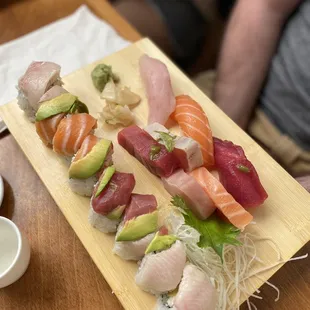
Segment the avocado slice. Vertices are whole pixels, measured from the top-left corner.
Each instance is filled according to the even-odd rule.
[[[85,113],[89,114],[89,111],[87,105],[82,102],[78,99],[77,99],[70,109],[69,113],[73,114],[74,113]]]
[[[43,102],[40,106],[36,114],[36,121],[40,121],[60,113],[64,113],[69,111],[70,110],[77,99],[77,97],[69,93],[65,93],[50,100]]]
[[[133,241],[138,240],[155,231],[156,231],[158,223],[158,212],[157,210],[151,213],[141,215],[137,217],[126,222],[125,223],[122,230],[120,232],[116,237],[116,241]]]
[[[112,143],[110,140],[102,139],[95,145],[87,155],[80,159],[71,163],[69,170],[69,178],[82,179],[86,179],[94,175],[98,171],[99,171],[103,164],[108,153]]]
[[[162,251],[167,249],[171,247],[175,242],[178,238],[176,236],[172,235],[159,235],[158,231],[155,236],[151,242],[148,246],[145,252],[145,254],[152,253],[150,252]]]
[[[114,166],[110,166],[105,169],[104,174],[97,189],[97,191],[95,195],[95,197],[99,196],[102,191],[106,186],[109,182],[116,170]]]
[[[111,220],[115,220],[120,219],[126,207],[126,205],[122,205],[120,206],[119,206],[109,213],[106,217]]]

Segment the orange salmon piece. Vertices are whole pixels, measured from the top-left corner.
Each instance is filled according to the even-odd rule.
[[[78,160],[82,158],[88,154],[97,143],[100,139],[95,136],[91,134],[92,135],[88,135],[84,140],[80,148],[77,152],[74,158],[73,162]]]
[[[53,150],[57,153],[66,156],[72,156],[78,151],[82,144],[85,138],[89,135],[91,131],[97,127],[97,120],[89,114],[85,113],[79,113],[77,114],[69,114],[66,118],[62,119],[58,127],[53,139]]]
[[[52,144],[53,140],[53,138],[57,130],[57,128],[60,122],[64,117],[66,113],[60,113],[60,114],[50,117],[41,121],[35,122],[36,130],[36,131],[40,137],[43,143],[48,146]]]
[[[242,230],[253,220],[253,216],[248,212],[228,193],[220,182],[204,167],[201,167],[196,169],[190,173],[203,188],[215,205],[232,224],[238,228]]]
[[[204,161],[204,167],[210,168],[214,166],[214,152],[212,131],[211,130],[208,119],[200,105],[189,96],[187,95],[181,95],[176,97],[176,108],[174,113],[170,116],[177,121],[185,136],[187,136],[197,141],[200,145]]]

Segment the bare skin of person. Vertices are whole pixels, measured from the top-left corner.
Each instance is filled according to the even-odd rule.
[[[302,0],[239,0],[235,7],[228,25],[219,59],[218,69],[213,98],[216,104],[232,119],[242,128],[246,128],[251,117],[268,71],[269,66],[276,49],[281,33],[282,28],[290,15]],[[310,176],[306,176],[296,179],[310,192]]]

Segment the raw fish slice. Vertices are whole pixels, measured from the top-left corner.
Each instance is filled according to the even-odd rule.
[[[69,92],[62,87],[58,85],[56,85],[52,87],[40,98],[39,103],[43,103],[42,102],[51,100],[61,95],[62,94],[67,93]]]
[[[214,157],[213,140],[212,133],[207,117],[204,112],[200,105],[189,96],[185,95],[181,95],[176,97],[176,108],[172,116],[178,123],[182,130],[185,135],[186,136],[190,137],[198,142],[201,148],[202,153],[204,161],[204,166],[208,168],[213,167],[214,163]]]
[[[203,159],[201,150],[199,144],[194,140],[188,137],[182,136],[180,137],[176,137],[175,140],[173,152],[176,156],[182,169],[188,172],[194,170],[194,169],[203,165]],[[143,129],[148,132],[155,140],[159,141],[162,145],[164,143],[160,139],[160,134],[157,132],[162,132],[169,133],[168,129],[162,125],[158,123],[152,123]]]
[[[52,144],[54,136],[57,130],[59,124],[64,117],[66,113],[61,113],[59,114],[51,117],[38,122],[35,122],[36,130],[37,133],[40,137],[43,143],[48,146]]]
[[[97,197],[95,196],[100,180],[94,190],[93,195],[91,199],[91,205],[95,212],[105,216],[107,215],[115,209],[120,206],[129,205],[130,197],[135,185],[135,179],[132,173],[127,173],[115,172],[111,178],[109,182],[103,190]]]
[[[152,195],[132,194],[131,196],[130,205],[126,208],[125,213],[124,220],[125,222],[144,214],[150,213],[154,212],[157,208],[157,202],[155,197],[156,196]]]
[[[191,264],[189,264],[184,268],[182,280],[179,286],[177,295],[175,296],[173,301],[175,309],[180,310],[188,310],[192,309],[199,310],[215,310],[217,302],[217,295],[216,291],[214,287],[211,283],[207,275],[197,267]]]
[[[80,148],[77,152],[72,161],[73,162],[74,162],[86,156],[99,141],[100,139],[97,137],[91,134],[92,135],[88,135],[84,140]]]
[[[162,178],[163,184],[165,188],[171,196],[177,195],[181,196],[197,217],[201,219],[205,219],[209,217],[216,209],[216,208],[213,202],[202,188],[198,182],[191,176],[186,173],[181,169],[179,169],[173,174],[167,178]]]
[[[65,118],[61,120],[53,139],[53,149],[56,153],[67,156],[73,156],[78,150],[82,144],[87,135],[89,135],[93,129],[95,129],[97,125],[97,120],[90,115],[86,113],[75,114],[69,115]]]
[[[61,85],[61,81],[59,76],[61,67],[55,63],[49,62],[44,62],[40,61],[38,62],[32,62],[28,68],[23,76],[19,79],[18,86],[19,90],[28,101],[30,105],[36,112],[39,106],[39,100],[48,89],[55,84]]]
[[[201,185],[208,195],[213,201],[215,205],[232,224],[238,228],[242,230],[253,220],[253,216],[249,213],[227,192],[222,184],[205,168],[201,167],[191,172],[190,175],[194,177],[200,185]]]
[[[113,252],[125,260],[135,260],[137,261],[143,258],[145,251],[149,244],[155,236],[155,232],[147,235],[143,238],[135,241],[127,241],[115,242],[114,249],[113,247]]]
[[[181,241],[177,240],[169,249],[162,251],[158,253],[151,253],[146,255],[142,260],[135,278],[136,284],[143,290],[150,293],[155,294],[162,294],[174,290],[178,285],[182,277],[182,273],[185,266],[186,260],[186,251],[185,247]]]
[[[160,144],[155,140],[145,131],[135,125],[122,129],[118,134],[118,141],[121,146],[125,149],[133,156],[139,160],[150,172],[160,177],[167,177],[171,175],[179,166],[179,162],[173,153],[169,153],[164,146]],[[157,148],[157,152],[153,157],[151,156],[153,148]]]
[[[152,123],[157,122],[164,125],[167,121],[170,115],[175,109],[175,97],[172,89],[170,77],[168,70],[165,64],[158,60],[150,57],[144,54],[139,61],[140,72],[143,83],[145,87],[149,106],[148,124]]]
[[[262,185],[255,169],[251,162],[247,159],[243,150],[240,146],[235,145],[231,142],[214,138],[215,157],[215,161],[219,174],[220,180],[225,188],[235,199],[238,202],[245,208],[259,206],[267,199],[268,195]]]

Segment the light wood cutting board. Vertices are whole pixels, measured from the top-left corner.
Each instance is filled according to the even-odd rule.
[[[148,107],[143,87],[139,76],[138,63],[139,57],[144,53],[161,60],[167,65],[170,72],[175,94],[188,94],[202,105],[210,121],[214,136],[230,140],[243,147],[248,157],[256,167],[262,182],[269,195],[268,199],[262,207],[252,210],[256,225],[251,225],[247,230],[258,237],[263,238],[271,238],[280,248],[283,259],[290,259],[310,238],[310,195],[292,178],[259,146],[218,108],[157,48],[146,38],[121,51],[75,72],[63,78],[67,90],[80,97],[88,106],[92,115],[97,117],[104,104],[97,91],[92,84],[90,74],[95,65],[102,62],[112,65],[114,71],[120,76],[121,84],[128,86],[142,97],[142,102],[133,110],[136,117],[136,123],[140,126],[146,125]],[[137,264],[133,262],[127,262],[114,255],[111,250],[113,246],[114,236],[101,233],[89,225],[87,219],[89,207],[89,199],[78,196],[70,191],[67,181],[67,173],[68,163],[42,144],[35,131],[35,126],[25,118],[15,101],[0,107],[0,115],[4,121],[70,224],[78,236],[125,309],[134,310],[152,309],[155,303],[155,297],[141,291],[134,283],[134,276],[137,269]],[[154,194],[161,207],[169,203],[170,197],[164,189],[159,179],[151,174],[134,158],[125,151],[117,144],[116,135],[119,130],[100,126],[96,133],[114,141],[114,160],[117,170],[127,172],[133,172],[137,181],[135,192],[140,193]],[[266,262],[266,266],[274,262],[275,255],[267,241],[257,244],[258,256]],[[251,292],[262,285],[280,266],[261,275],[262,280],[254,279],[248,287]],[[173,132],[178,132],[178,128],[173,128]]]

